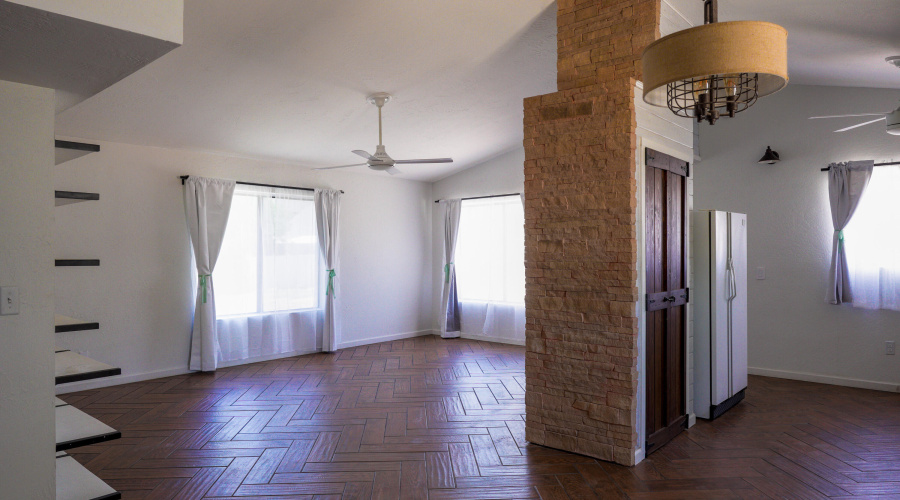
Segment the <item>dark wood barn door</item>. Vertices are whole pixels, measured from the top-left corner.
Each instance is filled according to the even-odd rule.
[[[646,272],[646,429],[647,442],[645,451],[648,455],[679,434],[686,426],[685,395],[685,306],[687,299],[685,268],[685,192],[688,163],[648,148],[645,152],[646,156],[645,180]]]

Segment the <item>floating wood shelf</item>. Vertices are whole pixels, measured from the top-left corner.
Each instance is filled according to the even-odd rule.
[[[60,315],[54,315],[55,329],[56,333],[72,332],[77,331],[94,330],[99,329],[99,323],[95,322],[90,322],[78,319]]]
[[[121,369],[89,358],[68,350],[60,349],[55,352],[55,384],[61,384],[119,375],[121,374]]]
[[[99,200],[99,193],[78,192],[70,191],[57,191],[55,193],[55,206],[59,206],[88,201],[94,201]]]
[[[58,452],[56,456],[56,500],[121,500],[121,494],[113,489],[89,471],[72,457],[64,452]]]
[[[70,267],[74,266],[78,267],[89,266],[99,266],[100,264],[99,259],[55,259],[55,267]]]
[[[55,411],[56,415],[56,451],[62,451],[121,438],[121,433],[91,416],[57,398],[56,399]]]
[[[100,145],[83,143],[71,141],[55,140],[55,151],[56,155],[55,162],[57,165],[91,153],[100,151]]]

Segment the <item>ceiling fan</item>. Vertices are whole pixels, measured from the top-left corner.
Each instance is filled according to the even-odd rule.
[[[391,100],[392,95],[385,93],[377,93],[367,97],[368,102],[378,107],[379,133],[379,141],[374,155],[362,150],[353,150],[352,152],[362,157],[367,159],[367,162],[355,164],[316,168],[315,170],[321,170],[354,167],[358,166],[367,165],[371,169],[378,171],[385,171],[391,175],[395,175],[401,172],[393,165],[400,164],[453,163],[452,158],[413,159],[401,160],[394,160],[385,152],[385,147],[382,143],[382,134],[381,111],[382,107]]]
[[[879,116],[879,118],[836,130],[834,132],[843,132],[885,120],[887,133],[894,135],[900,135],[900,106],[897,109],[884,113],[848,114],[842,115],[820,116],[810,117],[810,119],[840,118],[847,117]]]

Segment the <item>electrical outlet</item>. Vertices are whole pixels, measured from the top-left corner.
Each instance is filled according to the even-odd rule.
[[[895,342],[893,341],[886,341],[885,344],[885,354],[888,355],[895,355]]]
[[[19,314],[19,292],[18,287],[2,287],[0,290],[0,315],[15,315]]]
[[[763,267],[757,267],[756,270],[756,279],[759,280],[765,280],[766,278],[765,272],[765,268]]]

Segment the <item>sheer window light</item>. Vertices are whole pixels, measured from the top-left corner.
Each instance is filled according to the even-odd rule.
[[[523,304],[525,292],[524,248],[524,213],[520,197],[516,195],[462,201],[459,230],[455,261],[459,296],[460,301],[512,303]]]
[[[875,309],[887,309],[900,310],[900,229],[900,203],[897,198],[900,191],[900,167],[886,166],[875,168],[867,188],[860,201],[856,211],[844,231],[844,241],[850,274],[854,306]]]
[[[219,316],[258,314],[271,312],[317,308],[319,293],[319,256],[313,195],[302,191],[239,185],[235,191],[222,248],[214,272],[216,292],[216,308]]]

